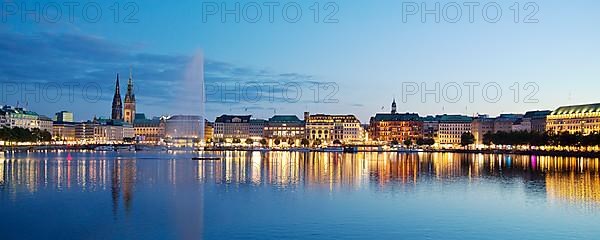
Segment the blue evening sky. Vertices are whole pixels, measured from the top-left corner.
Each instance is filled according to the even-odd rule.
[[[399,112],[417,112],[422,115],[446,113],[474,114],[479,113],[496,114],[541,109],[553,109],[561,105],[600,102],[598,93],[600,71],[599,2],[590,0],[560,1],[556,0],[532,1],[539,10],[532,19],[538,19],[537,23],[522,22],[535,8],[526,1],[497,1],[503,12],[497,23],[487,22],[482,15],[482,7],[493,1],[478,1],[481,6],[475,7],[473,24],[469,22],[467,1],[457,1],[463,12],[457,24],[446,21],[442,13],[438,24],[432,14],[422,23],[420,14],[408,16],[403,23],[403,7],[411,1],[279,1],[275,7],[273,23],[269,21],[267,1],[211,1],[185,0],[168,2],[155,0],[133,1],[138,10],[134,17],[138,23],[125,23],[124,19],[134,8],[125,9],[128,1],[95,1],[102,8],[102,15],[97,23],[87,21],[81,10],[88,0],[75,7],[74,22],[69,20],[65,1],[26,1],[2,0],[2,21],[0,28],[0,63],[1,103],[13,105],[17,103],[39,113],[49,115],[61,110],[74,111],[77,121],[97,116],[109,116],[116,72],[120,73],[123,95],[129,68],[133,67],[139,111],[151,116],[185,113],[202,113],[198,103],[201,89],[191,88],[185,74],[203,58],[207,99],[205,114],[211,120],[219,114],[249,114],[266,119],[274,113],[302,115],[303,111],[356,114],[363,122],[377,112],[388,111],[393,96],[397,99]],[[219,11],[216,15],[203,15],[203,5],[234,8],[236,2],[242,7],[261,5],[262,15],[257,23],[250,23],[243,17],[254,18],[254,8],[248,7],[248,15],[241,14],[239,24],[233,15],[228,15],[223,24]],[[435,88],[435,82],[440,83],[440,102],[430,93],[423,102],[420,93],[403,97],[403,86]],[[282,18],[284,4],[297,4],[303,11],[297,23],[291,23]],[[503,95],[496,101],[485,101],[483,87],[487,84],[500,87]],[[77,83],[72,100],[67,96],[69,88],[62,86],[62,97],[56,101],[56,85]],[[40,2],[40,23],[35,22],[35,14],[26,14],[22,20],[22,3],[31,10]],[[48,3],[58,3],[63,14],[57,22],[46,21],[57,16]],[[469,89],[464,83],[475,83],[473,103],[469,101]],[[519,2],[519,23],[514,22],[514,12],[510,7]],[[323,23],[335,5],[338,9],[331,19],[338,23]],[[119,2],[118,24],[114,22],[115,12],[110,8]],[[227,87],[230,91],[222,97],[215,86]],[[428,8],[434,8],[436,1],[417,1],[417,6],[424,2]],[[314,22],[315,13],[312,9],[319,2],[318,24]],[[488,100],[496,97],[494,88],[488,88]],[[461,86],[462,98],[456,98],[456,85]],[[519,83],[519,94],[515,103],[515,83]],[[294,8],[288,8],[289,18],[294,18]],[[456,15],[452,8],[448,8],[448,18]],[[451,1],[439,1],[441,8]],[[494,18],[493,7],[487,14]],[[239,94],[231,92],[239,86]],[[102,93],[95,90],[98,85]]]

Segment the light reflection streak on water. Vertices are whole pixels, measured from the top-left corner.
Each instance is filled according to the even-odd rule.
[[[566,202],[590,209],[600,204],[599,159],[532,156],[437,153],[402,154],[396,153],[368,153],[350,154],[328,153],[252,152],[225,152],[223,161],[195,161],[177,156],[168,156],[164,159],[147,159],[139,160],[129,157],[112,157],[99,154],[77,155],[70,161],[66,160],[66,153],[39,155],[10,156],[3,153],[0,157],[0,187],[2,194],[7,194],[14,200],[18,194],[32,194],[42,189],[90,191],[110,190],[121,192],[126,204],[130,204],[136,184],[159,184],[163,175],[174,188],[179,184],[248,184],[256,186],[270,186],[281,189],[293,188],[324,189],[331,192],[340,190],[377,188],[381,189],[396,185],[417,187],[421,181],[432,181],[442,183],[452,183],[463,179],[469,183],[483,181],[500,181],[504,179],[515,179],[525,183],[533,181],[542,185],[542,190],[551,202],[560,203]]]

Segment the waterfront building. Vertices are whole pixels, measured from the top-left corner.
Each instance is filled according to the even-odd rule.
[[[400,143],[406,140],[410,140],[414,141],[417,139],[422,137],[423,132],[423,122],[421,118],[418,114],[412,113],[398,114],[395,99],[394,99],[391,106],[391,113],[379,113],[370,119],[371,139],[377,141],[388,142],[396,141]]]
[[[173,115],[175,116],[170,116],[165,119],[165,138],[171,140],[180,140],[190,142],[202,140],[204,136],[203,129],[204,125],[204,121],[203,117],[194,115]]]
[[[520,119],[524,119],[522,114],[501,114],[501,115],[497,117],[494,121],[494,133],[501,132],[512,132],[513,130],[513,126],[516,122],[522,120]]]
[[[296,116],[294,115],[275,115],[269,119],[264,129],[264,136],[268,141],[271,146],[275,139],[280,139],[281,142],[285,141],[289,142],[290,138],[298,146],[301,142],[301,141],[305,136],[305,123]]]
[[[581,133],[585,135],[596,132],[600,132],[600,103],[594,104],[567,106],[560,107],[547,116],[547,123],[546,130],[551,133],[557,134],[562,132],[577,133]]]
[[[26,110],[27,109],[17,107],[13,108],[10,106],[4,106],[0,111],[0,115],[2,115],[0,122],[3,127],[13,128],[18,127],[27,129],[31,130],[36,128],[38,129],[47,131],[51,133],[53,129],[52,128],[53,121],[47,117],[39,114],[35,112]]]
[[[95,143],[106,144],[110,144],[119,142],[123,140],[122,136],[123,136],[122,128],[117,127],[119,126],[105,125],[99,125],[94,128],[94,137],[93,139]]]
[[[4,106],[2,110],[2,115],[4,115],[6,120],[5,121],[5,126],[9,128],[19,127],[21,128],[30,129],[39,128],[39,118],[36,112],[27,111],[22,108],[13,108],[10,106]]]
[[[133,124],[135,120],[136,112],[136,102],[134,90],[132,71],[130,69],[130,74],[128,82],[127,90],[124,102],[123,119],[126,123]]]
[[[7,113],[4,109],[3,107],[1,110],[0,108],[0,127],[7,127],[9,126]]]
[[[74,141],[77,139],[76,136],[76,129],[77,123],[71,122],[63,122],[55,121],[53,124],[52,136],[54,141]]]
[[[483,139],[485,134],[494,132],[494,126],[495,118],[491,118],[487,115],[479,115],[473,119],[471,131],[473,135],[475,140],[475,144],[479,145],[483,144]]]
[[[426,116],[421,119],[422,123],[423,121],[422,134],[423,138],[428,139],[436,139],[439,131],[439,120],[434,116]]]
[[[256,141],[260,140],[264,138],[264,129],[266,125],[267,121],[262,119],[251,119],[249,125],[249,136],[252,140]]]
[[[534,132],[545,132],[546,130],[546,125],[547,119],[546,121],[547,116],[551,114],[553,112],[548,110],[544,110],[542,111],[532,111],[526,112],[523,118],[526,119],[531,122],[531,131]]]
[[[409,113],[399,114],[393,112],[389,114],[383,113],[379,113],[370,119],[371,138],[376,141],[388,142],[397,141],[399,144],[406,140],[411,140],[414,142],[423,136],[423,122],[419,115],[414,113]]]
[[[205,120],[204,131],[204,136],[205,142],[213,141],[214,133],[214,124],[211,122],[207,120]]]
[[[55,113],[54,121],[57,122],[74,122],[74,116],[72,112],[64,111],[59,112]]]
[[[146,118],[145,114],[141,113],[136,113],[136,114],[133,126],[134,127],[136,140],[142,143],[153,144],[159,143],[165,136],[165,118],[160,118],[156,117],[151,119]]]
[[[87,122],[76,123],[75,126],[75,140],[81,143],[91,143],[94,141],[94,137],[95,129],[98,124],[93,121],[85,121]]]
[[[40,130],[50,132],[48,133],[52,133],[53,129],[53,120],[46,116],[42,115],[38,115],[39,118],[38,127]]]
[[[235,139],[242,141],[250,137],[250,125],[251,115],[223,115],[216,118],[214,125],[214,137],[218,139],[222,140],[226,142],[231,142]]]
[[[115,90],[112,103],[112,108],[111,119],[114,120],[122,120],[123,118],[123,113],[122,100],[120,94],[120,89],[119,74],[117,74],[116,81]]]
[[[135,138],[135,130],[133,126],[129,123],[117,120],[107,119],[95,119],[95,122],[93,140],[95,143],[106,144],[121,143],[128,140],[131,141]]]
[[[511,131],[514,132],[531,132],[532,128],[532,126],[531,119],[525,118],[520,118],[522,119],[517,119],[513,124]]]
[[[438,137],[435,142],[444,145],[459,145],[461,142],[461,137],[463,133],[472,132],[472,118],[467,116],[459,115],[440,115],[436,116],[439,122],[439,126]]]
[[[360,134],[361,142],[366,143],[370,143],[371,139],[370,130],[370,123],[365,123],[367,124],[361,124]]]
[[[94,130],[94,141],[95,143],[106,144],[110,144],[119,143],[123,141],[124,132],[122,127],[113,125],[98,125]]]
[[[306,125],[305,130],[307,139],[312,141],[319,140],[324,144],[329,144],[336,140],[338,140],[343,143],[355,143],[362,142],[361,123],[354,115],[333,115],[321,114],[311,115],[306,111],[305,116]]]

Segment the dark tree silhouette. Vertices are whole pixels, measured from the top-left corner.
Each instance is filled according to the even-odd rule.
[[[472,133],[466,132],[461,135],[461,145],[464,147],[473,144],[475,139]]]

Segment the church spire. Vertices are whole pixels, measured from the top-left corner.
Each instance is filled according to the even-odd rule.
[[[128,82],[127,91],[125,98],[125,103],[135,103],[135,98],[133,80],[131,67],[130,70],[130,74]]]
[[[124,118],[123,118],[125,122],[133,124],[135,120],[136,108],[136,103],[134,90],[133,79],[132,70],[130,67],[130,76],[128,81],[127,92],[125,97],[124,108]]]
[[[121,99],[120,92],[119,74],[117,72],[116,80],[115,91],[112,104],[112,108],[111,119],[115,120],[119,120],[122,119],[122,103]]]

